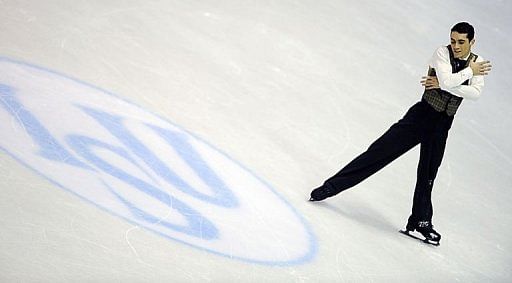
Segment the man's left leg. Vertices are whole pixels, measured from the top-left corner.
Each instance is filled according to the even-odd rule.
[[[413,231],[416,230],[423,234],[432,234],[431,239],[438,242],[441,236],[433,230],[432,221],[433,209],[431,197],[434,181],[437,175],[438,169],[441,164],[444,154],[448,132],[454,117],[444,117],[443,122],[429,135],[421,142],[420,159],[418,166],[417,179],[414,195],[412,213],[408,221],[407,230]]]

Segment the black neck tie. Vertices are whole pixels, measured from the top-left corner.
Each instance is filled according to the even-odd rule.
[[[455,66],[457,71],[458,71],[462,70],[465,66],[467,61],[465,60],[459,59],[455,59]]]

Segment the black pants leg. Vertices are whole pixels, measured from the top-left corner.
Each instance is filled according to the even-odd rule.
[[[421,142],[420,160],[417,171],[417,181],[414,194],[412,214],[409,218],[409,222],[418,221],[431,221],[433,212],[431,198],[431,194],[434,180],[443,157],[448,133],[453,120],[453,116],[448,116],[444,113],[436,112],[427,102],[422,101],[414,105],[401,120],[396,123],[370,146],[366,151],[352,161],[332,177],[325,181],[324,185],[330,187],[335,194],[339,193],[356,185],[375,173],[406,152]]]
[[[453,121],[453,117],[448,117],[443,113],[439,113],[438,117],[434,120],[436,127],[428,131],[427,132],[421,142],[420,158],[419,160],[417,172],[417,178],[413,201],[412,213],[408,222],[412,223],[420,221],[427,221],[431,222],[433,214],[433,209],[431,199],[431,194],[435,178],[442,161],[444,153],[449,130]]]
[[[326,181],[324,185],[329,186],[336,194],[349,188],[359,183],[378,171],[403,154],[415,146],[420,143],[421,133],[421,121],[425,118],[424,111],[426,107],[430,107],[423,102],[419,102],[410,108],[404,117],[399,121],[393,125],[363,153],[348,164],[340,171]]]

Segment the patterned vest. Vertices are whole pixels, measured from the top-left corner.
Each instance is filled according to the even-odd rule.
[[[439,88],[437,89],[425,90],[422,99],[432,106],[436,111],[441,112],[445,112],[449,116],[454,116],[463,99],[462,97],[459,97]],[[471,52],[467,60],[467,61],[462,64],[459,64],[460,60],[454,58],[454,55],[450,45],[446,46],[448,47],[450,58],[450,63],[452,67],[452,73],[456,73],[464,69],[469,66],[470,60],[475,60],[479,56],[472,53]],[[428,76],[436,76],[436,72],[434,68],[429,67]],[[469,80],[466,80],[462,85],[469,85]]]

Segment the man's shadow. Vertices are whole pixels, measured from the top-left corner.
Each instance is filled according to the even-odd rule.
[[[340,202],[336,206],[328,202],[324,201],[320,202],[314,203],[314,205],[322,207],[338,214],[343,217],[364,225],[373,229],[377,229],[381,232],[390,232],[398,231],[399,228],[395,224],[391,222],[379,212],[364,203],[358,202],[358,203],[346,201]]]

